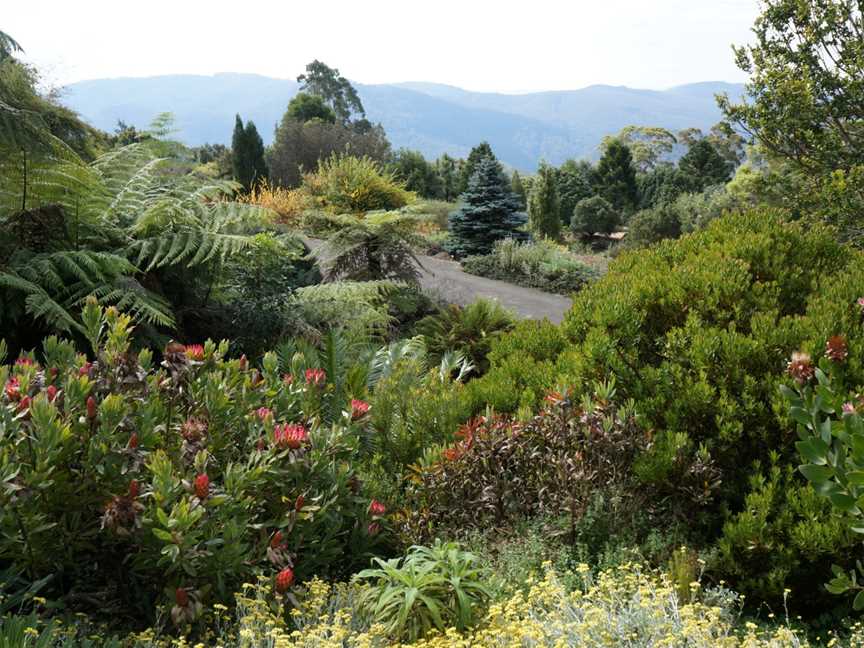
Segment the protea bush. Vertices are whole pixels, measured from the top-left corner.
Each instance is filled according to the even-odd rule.
[[[201,602],[227,601],[241,584],[257,577],[273,578],[281,592],[316,575],[342,577],[363,566],[389,536],[384,506],[365,495],[355,472],[363,419],[354,408],[324,425],[321,415],[328,393],[327,376],[320,370],[311,372],[306,380],[286,381],[274,354],[267,354],[259,370],[245,359],[227,359],[227,344],[168,345],[158,365],[151,351],[130,349],[131,318],[90,302],[83,311],[84,331],[94,353],[90,360],[65,341],[48,337],[39,353],[23,356],[0,368],[0,565],[12,567],[0,584],[0,600],[29,589],[78,611],[162,610],[179,622],[191,622]],[[0,362],[6,351],[0,342]]]

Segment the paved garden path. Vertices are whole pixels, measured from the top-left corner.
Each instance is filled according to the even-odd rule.
[[[571,300],[565,297],[465,273],[457,262],[420,255],[421,269],[421,286],[434,296],[440,296],[444,301],[465,305],[481,297],[498,301],[501,305],[524,318],[541,319],[546,318],[555,323],[560,323],[565,313],[571,307]],[[312,251],[322,245],[323,241],[303,238]]]

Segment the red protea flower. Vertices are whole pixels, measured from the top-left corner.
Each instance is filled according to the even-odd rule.
[[[386,512],[386,506],[382,503],[378,501],[373,499],[369,506],[369,513],[374,516],[383,516]]]
[[[795,352],[787,366],[787,372],[799,385],[803,385],[811,380],[814,375],[815,371],[809,355],[802,352]]]
[[[248,368],[248,360],[245,354],[243,354],[239,359],[239,369],[242,371],[246,371]]]
[[[283,375],[283,383],[287,385],[292,385],[294,380],[294,378],[292,374],[288,373]]]
[[[365,416],[368,412],[370,408],[370,404],[361,400],[353,399],[351,401],[351,416],[352,420],[356,420]]]
[[[371,536],[375,536],[379,533],[381,528],[380,524],[376,521],[368,524],[367,529],[367,533]]]
[[[261,421],[265,421],[268,418],[273,416],[273,411],[269,408],[265,407],[261,407],[256,410],[255,414]]]
[[[286,448],[297,449],[308,440],[308,433],[304,426],[299,424],[283,424],[274,426],[274,438],[276,445],[280,448]]]
[[[90,372],[92,368],[92,363],[88,362],[84,362],[86,363],[79,368],[79,376],[89,376]]]
[[[326,379],[326,372],[320,368],[313,368],[305,370],[305,380],[307,384],[317,386],[325,385]]]
[[[277,548],[281,546],[284,541],[284,537],[281,531],[277,530],[272,537],[270,541],[270,546],[273,548]]]
[[[24,356],[18,358],[15,362],[15,366],[33,366],[34,362],[31,358]]]
[[[845,338],[841,335],[835,335],[827,340],[825,354],[830,360],[837,362],[843,362],[848,356],[848,347]]]
[[[96,418],[97,414],[97,407],[95,398],[92,395],[87,398],[86,405],[87,417],[92,420]]]
[[[20,392],[20,380],[16,377],[10,377],[6,383],[4,390],[7,397],[10,401],[14,401],[19,399],[21,395]]]
[[[187,357],[192,360],[197,361],[203,361],[205,356],[205,351],[203,345],[197,344],[185,345],[185,352]]]
[[[138,448],[139,442],[137,432],[132,432],[130,436],[129,443],[129,448],[134,450]]]
[[[450,447],[443,450],[442,454],[445,459],[449,461],[454,461],[460,457],[462,453],[458,447]]]
[[[18,404],[18,412],[24,412],[29,410],[31,402],[31,397],[24,395],[26,396],[22,397]]]
[[[53,402],[57,396],[58,390],[54,385],[49,385],[46,389],[46,394],[50,402]]]
[[[301,511],[305,503],[305,499],[303,495],[301,494],[296,498],[295,503],[295,511]]]
[[[189,603],[189,598],[188,593],[185,588],[177,588],[175,592],[175,599],[178,606],[185,608]]]
[[[194,490],[197,497],[202,500],[207,498],[209,494],[210,482],[208,475],[205,472],[197,476],[194,481]]]
[[[59,372],[57,367],[52,367],[49,371],[49,376],[52,381],[56,379],[58,375]]]
[[[131,479],[129,486],[129,497],[133,499],[137,498],[139,494],[139,484],[137,480]]]
[[[294,581],[294,573],[292,569],[286,567],[277,574],[275,581],[277,592],[282,593],[286,592],[290,588]]]

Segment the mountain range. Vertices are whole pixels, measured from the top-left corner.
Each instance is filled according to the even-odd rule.
[[[597,84],[577,90],[513,94],[472,92],[448,85],[415,82],[374,85],[355,84],[370,120],[381,123],[394,147],[417,149],[430,159],[445,153],[463,158],[476,143],[487,139],[498,157],[508,166],[531,172],[541,159],[557,165],[569,158],[595,158],[602,138],[632,124],[664,127],[673,130],[689,127],[709,128],[721,118],[714,98],[719,92],[741,97],[743,85],[718,82],[695,83],[660,91]],[[266,144],[272,141],[274,129],[299,86],[295,81],[248,74],[223,73],[210,76],[196,75],[171,75],[137,78],[98,79],[73,83],[65,88],[63,102],[99,129],[113,131],[119,121],[145,128],[157,113],[169,111],[175,115],[176,137],[189,145],[230,142],[235,114],[255,122]]]

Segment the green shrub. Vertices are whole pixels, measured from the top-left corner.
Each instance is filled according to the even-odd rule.
[[[557,384],[570,384],[582,395],[593,382],[614,375],[620,395],[633,399],[646,427],[653,431],[654,443],[633,466],[644,488],[664,489],[684,467],[709,461],[719,473],[702,492],[692,484],[686,496],[702,505],[692,514],[691,536],[706,544],[723,536],[723,524],[745,509],[747,495],[756,491],[751,481],[754,460],[769,466],[772,451],[784,471],[795,451],[784,404],[778,390],[788,355],[797,348],[815,354],[836,331],[848,331],[850,349],[864,348],[864,336],[856,303],[864,278],[864,257],[838,243],[828,229],[789,223],[768,211],[717,218],[703,231],[645,250],[625,252],[611,264],[608,274],[579,293],[561,328],[569,343],[561,354],[539,371],[522,349],[518,334],[505,335],[499,343],[513,345],[512,355],[490,354],[490,371],[468,388],[493,400],[504,412],[535,405]],[[773,532],[780,538],[792,532],[785,521],[812,527],[795,533],[816,536],[828,522],[825,509],[794,501],[796,490],[780,488],[773,506],[779,525]],[[746,589],[762,578],[774,584],[759,591],[783,593],[768,561],[755,560],[735,569],[729,561],[719,563],[717,577],[730,579]],[[816,598],[822,590],[806,567],[806,543],[788,543],[789,582],[808,583]],[[826,555],[844,561],[848,547],[840,536],[826,536]],[[859,355],[852,352],[846,370],[856,384],[864,384],[864,366]],[[746,546],[739,546],[727,555],[746,556]],[[680,495],[662,500],[673,507]],[[532,384],[539,375],[545,384]]]
[[[496,242],[493,252],[489,255],[469,257],[462,261],[462,268],[469,273],[555,293],[568,294],[576,292],[595,276],[591,269],[568,254],[563,248],[547,240],[531,243],[524,243],[511,239]]]
[[[385,561],[375,558],[378,567],[360,572],[355,578],[362,581],[372,581],[373,587],[362,593],[359,607],[377,623],[382,623],[391,637],[407,639],[410,643],[422,637],[433,628],[443,632],[448,626],[463,631],[474,625],[481,607],[491,596],[485,582],[487,575],[480,567],[477,557],[460,549],[457,544],[436,542],[431,547],[413,546],[405,557]]]
[[[83,604],[75,592],[96,591],[111,597],[112,609],[144,611],[181,606],[179,617],[188,621],[197,615],[200,599],[227,600],[240,585],[255,574],[268,576],[287,569],[299,580],[318,573],[343,575],[363,564],[388,534],[361,492],[353,469],[360,459],[359,439],[367,419],[349,412],[325,417],[336,390],[321,368],[286,380],[273,353],[264,357],[263,370],[249,368],[247,359],[225,360],[227,343],[185,347],[172,343],[165,350],[161,367],[154,367],[150,351],[132,352],[129,347],[130,319],[112,310],[104,312],[91,300],[81,317],[96,358],[91,364],[69,344],[50,337],[44,343],[42,365],[26,355],[0,370],[0,533],[0,564],[16,568],[29,583],[45,581],[39,595],[60,600],[74,609]]]
[[[344,213],[359,214],[376,210],[390,210],[403,207],[414,199],[413,194],[407,191],[394,175],[370,158],[366,157],[357,158],[346,154],[336,154],[321,162],[316,173],[304,177],[304,189],[323,207],[332,213]]]

